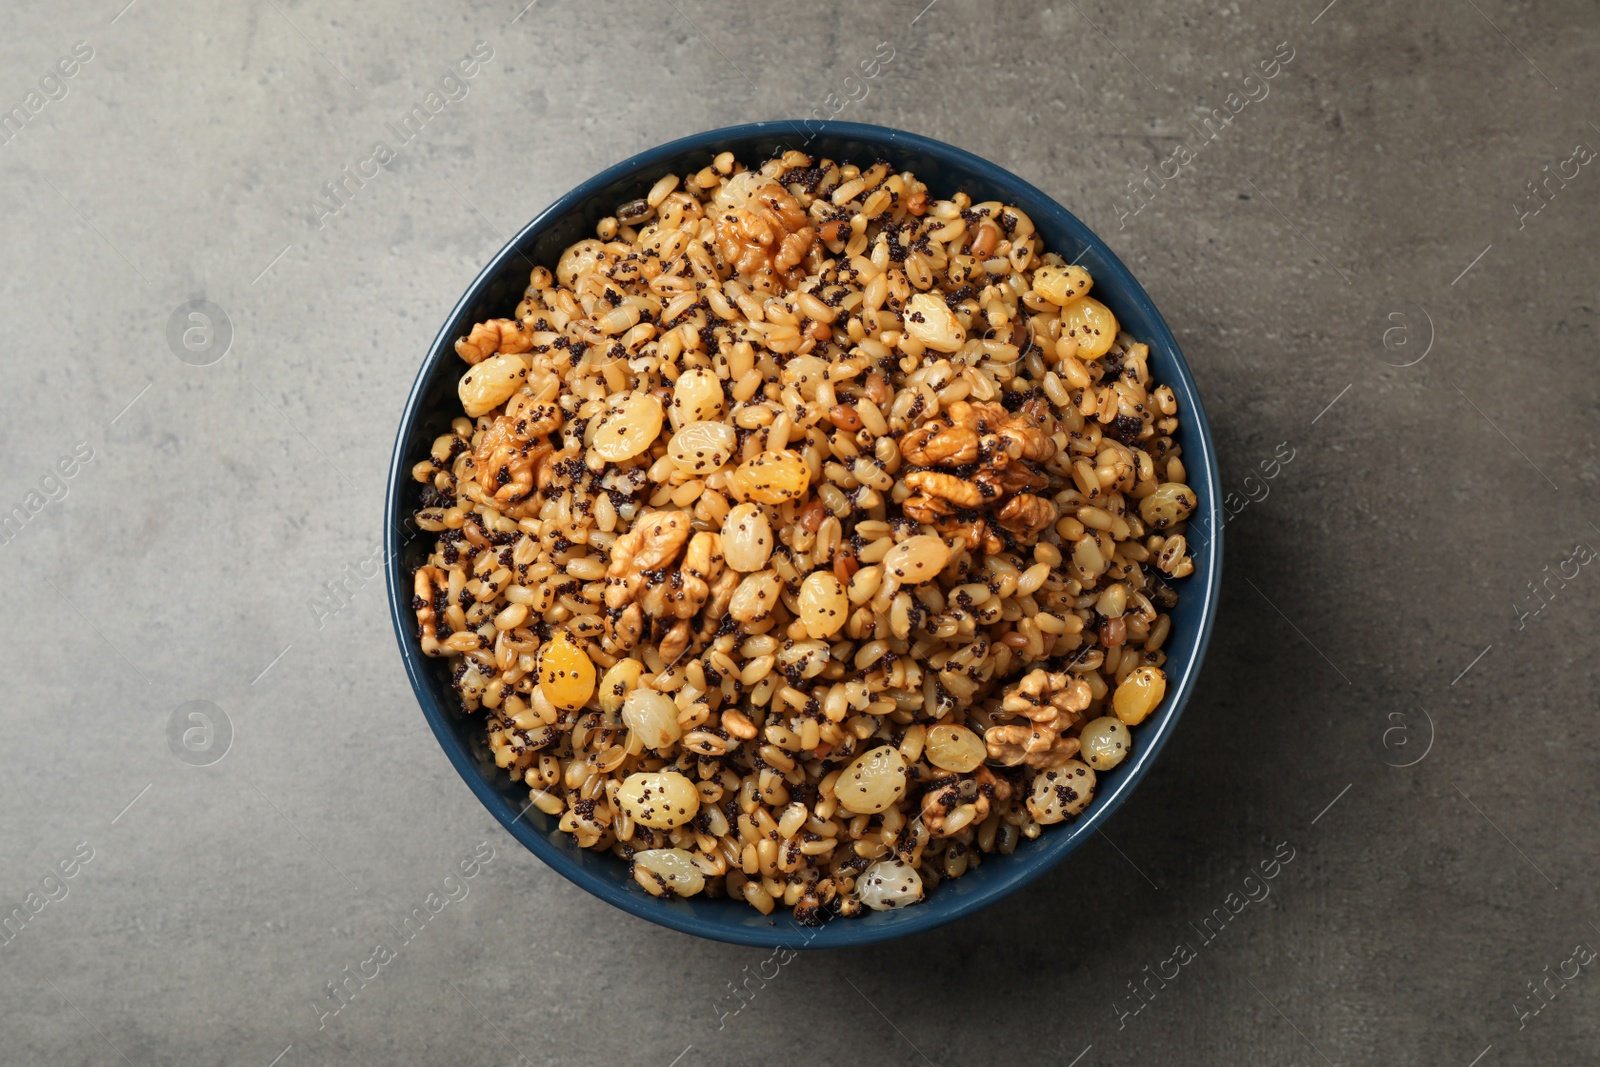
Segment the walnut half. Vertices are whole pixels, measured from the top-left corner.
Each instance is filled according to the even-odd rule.
[[[646,574],[638,598],[639,605],[648,617],[687,620],[697,614],[709,599],[711,583],[717,580],[725,570],[719,534],[702,531],[693,536],[680,568],[676,570],[656,571]]]
[[[607,606],[616,609],[622,608],[634,600],[645,579],[645,572],[658,570],[674,559],[691,534],[691,521],[688,513],[676,511],[655,511],[640,515],[632,528],[614,542],[606,575],[607,583],[605,598]]]
[[[1027,721],[994,726],[984,733],[990,760],[1005,766],[1024,764],[1040,769],[1059,767],[1079,752],[1080,744],[1077,738],[1061,736],[1074,726],[1092,701],[1092,691],[1084,680],[1062,673],[1051,673],[1037,668],[1005,692],[997,718],[1022,716]]]
[[[527,496],[534,489],[535,469],[546,455],[555,452],[546,435],[561,425],[561,411],[555,404],[526,406],[517,416],[500,415],[483,435],[474,454],[474,466],[480,486],[502,503],[513,503]]]
[[[1025,543],[1035,538],[1058,519],[1058,508],[1048,497],[1036,494],[1051,487],[1051,477],[1033,466],[1055,456],[1057,445],[1047,429],[1051,417],[1027,406],[1014,414],[999,404],[956,401],[942,414],[907,432],[901,446],[903,457],[916,468],[904,474],[904,483],[915,492],[902,505],[907,516],[932,526],[947,538],[958,536],[989,554],[1001,551],[1006,543],[990,521]]]
[[[741,176],[728,183],[725,199],[736,202],[719,210],[714,225],[719,253],[739,277],[759,283],[776,276],[788,286],[788,277],[802,262],[815,241],[816,233],[806,212],[794,197],[778,183],[768,180],[760,184],[758,176],[745,179]]]

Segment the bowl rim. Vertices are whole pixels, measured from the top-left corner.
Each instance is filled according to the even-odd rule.
[[[779,908],[764,926],[724,923],[631,891],[623,879],[608,879],[577,865],[555,845],[495,788],[451,727],[453,713],[435,698],[425,656],[416,643],[409,576],[402,573],[402,528],[410,516],[398,513],[410,475],[407,447],[415,422],[424,415],[423,397],[441,361],[452,356],[457,322],[514,257],[540,233],[605,188],[694,150],[798,131],[799,119],[750,122],[696,133],[649,148],[600,171],[541,210],[488,261],[450,311],[417,371],[397,430],[385,496],[384,557],[390,617],[411,688],[442,750],[481,804],[521,844],[563,877],[628,914],[685,933],[727,943],[759,947],[819,948],[870,945],[928,930],[973,914],[1041,877],[1097,833],[1144,777],[1167,742],[1198,681],[1215,622],[1221,586],[1222,536],[1220,480],[1212,434],[1190,370],[1173,334],[1148,293],[1102,238],[1051,196],[999,165],[958,147],[909,131],[853,122],[804,120],[811,136],[853,140],[916,152],[983,176],[988,181],[1044,208],[1110,271],[1098,270],[1095,282],[1140,308],[1154,329],[1140,340],[1170,356],[1173,371],[1164,382],[1178,392],[1201,456],[1184,447],[1188,468],[1203,470],[1210,492],[1202,494],[1201,514],[1208,534],[1200,583],[1184,589],[1184,597],[1199,600],[1200,629],[1192,656],[1179,677],[1169,677],[1164,707],[1109,792],[1099,794],[1085,815],[1050,832],[1053,849],[1030,856],[1007,874],[937,907],[937,899],[906,909],[802,928]]]

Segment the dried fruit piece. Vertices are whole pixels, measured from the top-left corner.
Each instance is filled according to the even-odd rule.
[[[684,897],[695,895],[704,888],[705,876],[694,863],[692,854],[682,848],[644,850],[633,854],[634,877],[640,886],[655,896],[674,895]]]
[[[809,400],[815,397],[818,387],[827,380],[828,363],[814,356],[796,356],[785,362],[780,375],[780,380],[783,385],[795,387],[802,397]]]
[[[528,377],[528,366],[519,356],[512,354],[496,354],[469,368],[460,379],[458,392],[463,408],[468,415],[475,418],[486,414],[509,399]]]
[[[891,548],[883,560],[884,570],[904,586],[933,580],[949,560],[950,548],[941,537],[921,534],[910,537]]]
[[[778,452],[762,452],[743,463],[730,479],[730,488],[743,498],[767,504],[778,504],[803,497],[810,483],[810,470],[800,456],[790,450]]]
[[[673,435],[668,446],[668,455],[681,472],[697,477],[704,477],[716,471],[729,461],[735,451],[737,440],[734,428],[726,423],[709,421],[694,421],[686,424]]]
[[[966,331],[941,296],[930,293],[917,293],[911,297],[907,304],[905,318],[905,333],[931,350],[952,354],[959,350],[966,339]]]
[[[1159,485],[1155,491],[1139,502],[1140,515],[1148,525],[1157,530],[1163,530],[1187,518],[1193,511],[1197,498],[1195,492],[1188,486],[1182,483],[1167,482]]]
[[[895,746],[883,745],[861,754],[841,773],[834,788],[835,796],[847,810],[860,814],[873,814],[886,810],[904,795],[907,784],[907,766],[904,758]]]
[[[1109,351],[1116,338],[1120,328],[1115,316],[1105,305],[1091,297],[1083,296],[1066,305],[1061,312],[1063,335],[1076,340],[1078,346],[1076,354],[1080,359],[1098,359]]]
[[[1141,722],[1154,710],[1165,694],[1166,678],[1162,670],[1155,667],[1140,667],[1131,672],[1117,688],[1113,698],[1113,705],[1117,718],[1127,725],[1136,725]]]
[[[1087,293],[1092,285],[1092,279],[1086,270],[1076,265],[1061,266],[1043,265],[1034,270],[1033,287],[1035,291],[1054,304],[1064,306]]]
[[[596,455],[608,462],[621,462],[647,451],[661,432],[664,417],[660,400],[647,393],[631,393],[601,415],[592,440],[592,447]]]
[[[679,739],[683,732],[679,724],[677,708],[670,697],[654,690],[640,688],[628,694],[621,706],[621,715],[624,722],[646,747],[659,750],[665,749]]]
[[[556,278],[562,285],[570,289],[576,284],[579,276],[591,270],[605,258],[604,245],[600,241],[593,239],[586,239],[575,243],[566,249],[560,257],[556,270]]]
[[[621,710],[628,695],[638,686],[639,680],[646,670],[645,665],[637,659],[626,657],[616,661],[605,673],[599,684],[598,702],[602,710],[612,714]]]
[[[937,725],[927,729],[924,747],[924,755],[933,766],[952,772],[965,773],[975,770],[984,762],[987,754],[984,740],[967,727],[956,725]]]
[[[596,668],[588,656],[574,641],[568,631],[562,630],[556,633],[540,652],[538,667],[540,691],[557,708],[573,710],[584,707],[595,689]]]
[[[636,773],[628,776],[617,789],[616,800],[618,807],[638,824],[657,829],[668,829],[686,824],[699,812],[700,794],[688,777],[674,771]]]
[[[718,419],[722,413],[725,399],[721,382],[714,372],[702,367],[685,370],[674,384],[670,415],[673,426],[680,427],[694,422]]]
[[[1091,721],[1084,726],[1079,737],[1084,761],[1097,772],[1111,769],[1118,765],[1126,755],[1131,745],[1131,738],[1126,725],[1114,716],[1102,716]]]
[[[917,902],[923,895],[923,883],[917,871],[897,857],[889,857],[873,863],[856,880],[856,891],[862,903],[873,910],[882,911],[903,907]]]
[[[770,523],[764,511],[755,503],[743,503],[732,508],[723,522],[721,540],[726,565],[740,572],[752,573],[765,567],[771,555],[774,539]]]
[[[766,618],[778,604],[782,588],[782,582],[772,570],[764,570],[744,576],[732,594],[728,609],[730,616],[740,622],[755,622]]]
[[[1071,759],[1059,767],[1044,770],[1035,775],[1026,803],[1027,810],[1036,822],[1045,825],[1062,822],[1069,816],[1081,812],[1091,801],[1096,783],[1095,771],[1079,760]]]
[[[848,612],[848,602],[842,585],[832,571],[817,571],[808,576],[802,585],[798,600],[800,615],[809,636],[813,638],[831,637],[844,625]]]

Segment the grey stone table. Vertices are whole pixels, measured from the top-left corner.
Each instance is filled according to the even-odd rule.
[[[1,408],[0,697],[0,914],[23,908],[0,942],[0,1061],[67,1065],[956,1063],[1512,1065],[1597,1061],[1600,944],[1596,644],[1600,384],[1595,367],[1600,29],[1593,4],[1363,0],[796,4],[367,3],[74,0],[9,5],[0,39]],[[427,341],[478,267],[534,212],[599,168],[674,136],[754,118],[837,114],[941,137],[992,159],[1046,189],[1102,233],[1147,285],[1184,346],[1211,411],[1230,500],[1225,593],[1201,687],[1157,769],[1100,838],[1014,899],[955,926],[877,948],[787,958],[689,939],[621,914],[556,877],[497,827],[442,758],[404,682],[374,571],[383,480],[397,415]],[[432,893],[453,897],[336,1016],[325,992]],[[447,891],[443,876],[465,860],[476,876]]]

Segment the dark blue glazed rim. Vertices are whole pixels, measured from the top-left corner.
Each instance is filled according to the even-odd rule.
[[[1221,577],[1220,487],[1211,434],[1192,376],[1167,325],[1140,284],[1100,238],[1049,196],[1009,172],[961,149],[904,131],[853,123],[780,121],[754,123],[700,133],[650,149],[596,175],[543,210],[490,261],[447,317],[421,367],[401,418],[391,465],[385,510],[386,571],[391,614],[404,665],[425,717],[451,762],[478,799],[516,839],[566,878],[616,907],[660,925],[719,941],[755,946],[830,947],[870,944],[937,927],[991,904],[1044,874],[1089,839],[1114,813],[1155,761],[1194,689],[1215,616]],[[460,410],[455,388],[461,370],[452,343],[478,320],[508,315],[522,297],[531,263],[553,267],[564,247],[593,234],[596,223],[624,202],[642,196],[661,175],[698,170],[724,149],[750,164],[790,148],[862,165],[881,158],[915,173],[940,198],[965,190],[975,202],[998,200],[1019,207],[1032,218],[1048,249],[1082,265],[1094,276],[1094,295],[1110,307],[1126,330],[1149,345],[1151,374],[1174,389],[1180,404],[1182,449],[1190,483],[1199,493],[1199,511],[1192,521],[1195,573],[1182,582],[1167,649],[1168,691],[1161,707],[1134,732],[1134,750],[1117,769],[1100,775],[1098,794],[1084,817],[1048,828],[1037,841],[1024,841],[1010,857],[993,856],[958,880],[942,882],[924,902],[909,908],[803,928],[783,906],[766,918],[741,901],[693,899],[664,902],[642,892],[618,857],[584,851],[537,809],[525,810],[529,791],[496,768],[483,740],[482,716],[460,714],[443,661],[423,656],[417,637],[410,576],[428,553],[433,538],[410,527],[421,489],[409,473]]]

